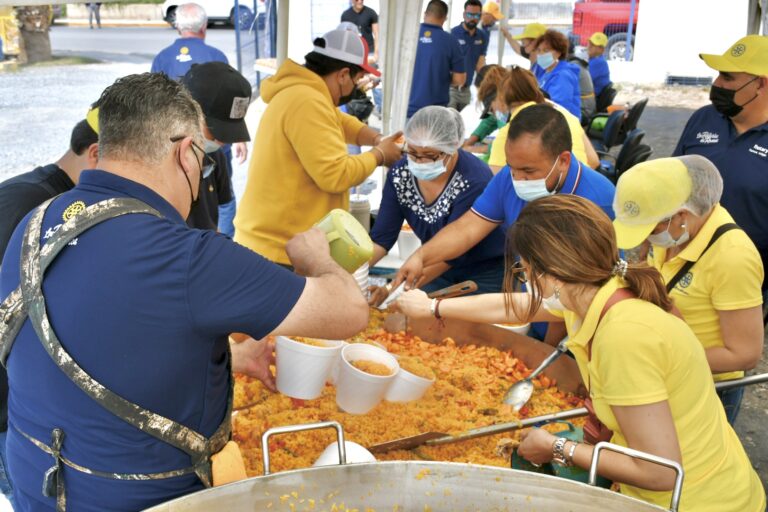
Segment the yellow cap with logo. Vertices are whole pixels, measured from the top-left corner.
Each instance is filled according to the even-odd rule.
[[[596,46],[605,47],[608,42],[608,38],[606,34],[601,32],[596,32],[589,37],[589,42]]]
[[[629,249],[639,246],[651,233],[658,223],[676,213],[689,198],[692,191],[692,182],[686,165],[681,159],[672,157],[648,161],[636,165],[621,175],[617,183],[613,206],[616,217],[613,223],[616,232],[618,248]]]
[[[699,55],[709,67],[722,72],[743,72],[759,76],[768,76],[768,36],[749,35],[740,39],[729,48],[723,55],[705,54]]]
[[[514,36],[513,35],[513,39],[519,40],[524,39],[536,39],[543,35],[546,32],[547,28],[546,26],[540,23],[530,23],[524,27],[522,34]]]
[[[98,119],[99,107],[92,107],[88,112],[86,116],[86,120],[91,129],[98,135],[99,133],[99,126]]]
[[[502,13],[498,4],[494,1],[488,1],[483,7],[482,11],[491,14],[497,21],[502,19],[504,17]]]

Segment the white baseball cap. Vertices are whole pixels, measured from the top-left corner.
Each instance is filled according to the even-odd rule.
[[[368,73],[372,74],[376,76],[380,76],[380,72],[368,64],[368,49],[367,44],[363,38],[354,32],[347,30],[342,30],[336,29],[325,34],[322,38],[325,42],[325,47],[314,46],[314,52],[335,59],[359,66]]]

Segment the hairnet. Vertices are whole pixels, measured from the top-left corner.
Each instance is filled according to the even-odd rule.
[[[451,155],[456,152],[463,142],[464,130],[464,124],[460,114],[455,109],[439,106],[428,106],[417,111],[407,124],[405,128],[404,135],[407,143],[416,146],[432,148]]]
[[[705,215],[719,202],[722,195],[723,187],[723,183],[722,178],[717,168],[711,161],[704,157],[699,155],[685,155],[677,158],[686,166],[692,184],[691,191],[691,195],[682,207],[691,211],[695,214],[699,216]]]

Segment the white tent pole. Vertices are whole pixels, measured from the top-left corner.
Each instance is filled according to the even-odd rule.
[[[290,0],[279,0],[277,15],[278,19],[277,34],[277,68],[286,60],[288,52],[289,28],[289,18]]]
[[[506,40],[499,26],[498,35],[498,59],[497,63],[500,65],[503,65],[503,57],[505,49]],[[504,23],[508,29],[508,22],[507,18],[509,11],[510,4],[510,0],[501,0],[500,8],[502,13],[504,17],[498,22],[500,26]]]

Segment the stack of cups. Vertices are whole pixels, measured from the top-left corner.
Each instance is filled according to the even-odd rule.
[[[369,264],[366,262],[359,268],[355,271],[353,275],[364,296],[367,297],[368,293],[369,277]]]

